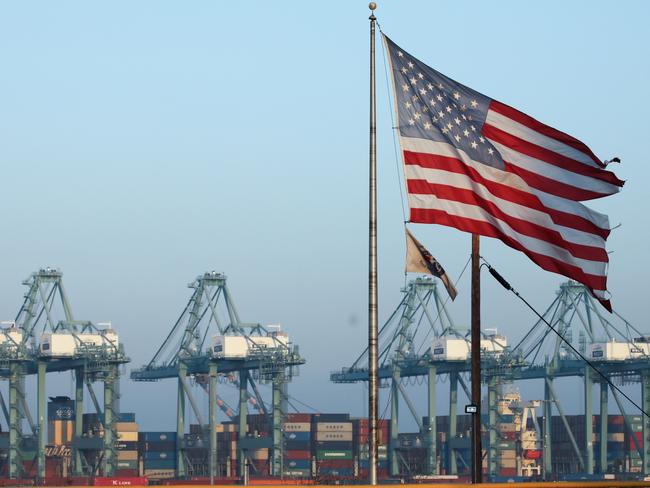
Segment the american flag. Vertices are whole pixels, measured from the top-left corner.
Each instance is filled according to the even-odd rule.
[[[618,192],[623,184],[585,144],[570,136],[546,125],[519,111],[456,82],[419,61],[384,36],[391,64],[400,141],[402,148],[411,222],[447,225],[463,231],[496,238],[524,253],[543,269],[561,274],[584,284],[605,307],[611,311],[606,285],[608,258],[605,245],[610,229],[608,217],[586,207],[579,201],[597,198]]]

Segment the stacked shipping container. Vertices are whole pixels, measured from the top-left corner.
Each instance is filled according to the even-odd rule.
[[[283,475],[287,477],[302,478],[309,478],[311,474],[312,435],[311,431],[312,419],[312,415],[303,413],[287,414],[283,429],[284,456],[283,463]]]
[[[143,462],[143,475],[149,478],[156,479],[172,478],[175,476],[176,460],[176,444],[177,436],[176,432],[140,432],[138,436],[138,444],[140,452],[140,456]]]

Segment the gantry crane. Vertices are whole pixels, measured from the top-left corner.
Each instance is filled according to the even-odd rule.
[[[554,405],[567,430],[577,457],[585,473],[594,474],[593,432],[591,394],[594,382],[600,386],[600,438],[607,438],[608,391],[612,394],[621,412],[625,413],[620,395],[567,346],[540,319],[514,347],[485,347],[482,341],[491,341],[496,346],[500,338],[482,333],[481,382],[487,386],[487,416],[482,419],[488,438],[486,446],[489,476],[496,477],[499,469],[498,393],[501,385],[522,380],[543,380],[545,387],[544,415],[543,438],[543,472],[546,479],[552,479],[551,414]],[[429,419],[435,419],[436,376],[449,375],[449,421],[447,435],[447,473],[456,474],[456,448],[466,447],[467,439],[456,439],[458,384],[470,396],[465,376],[470,370],[469,360],[435,360],[429,336],[465,338],[466,333],[455,326],[432,280],[418,277],[403,289],[403,299],[380,330],[379,378],[384,381],[390,380],[391,436],[389,448],[391,472],[395,476],[399,471],[399,450],[397,445],[399,398],[403,399],[418,425],[427,450],[427,474],[437,474],[435,441],[436,431],[435,421],[429,420],[429,425],[423,425],[414,403],[409,398],[400,379],[411,377],[426,377],[428,385],[427,412]],[[622,359],[589,357],[608,378],[618,378],[627,382],[640,382],[642,387],[642,408],[650,412],[650,339],[616,313],[608,319],[584,286],[571,282],[563,283],[555,299],[543,316],[586,355],[595,348],[614,340],[629,345],[630,354]],[[585,397],[585,440],[583,446],[579,446],[565,417],[561,402],[554,389],[553,380],[562,377],[582,377]],[[367,349],[352,365],[330,375],[332,382],[349,383],[368,381]],[[643,474],[650,475],[650,419],[643,417],[644,443],[639,443],[633,436],[636,448],[643,459]],[[599,456],[601,473],[607,469],[607,442],[601,442]],[[626,430],[632,431],[626,417]],[[424,329],[428,334],[417,339]]]
[[[398,442],[400,398],[403,400],[418,426],[427,451],[427,474],[438,474],[436,443],[436,380],[438,376],[449,375],[449,421],[447,435],[450,440],[447,445],[447,473],[456,474],[456,448],[461,446],[455,441],[458,406],[458,389],[459,383],[469,397],[468,383],[464,377],[469,371],[469,357],[455,361],[440,361],[431,356],[431,346],[433,339],[457,339],[467,345],[467,332],[456,326],[445,305],[445,301],[440,295],[435,281],[429,278],[417,278],[402,288],[403,298],[379,331],[380,348],[378,373],[381,381],[390,380],[390,426],[389,461],[392,475],[398,475],[400,468],[400,456]],[[352,365],[330,375],[331,381],[338,383],[368,382],[368,360],[366,348]],[[403,384],[403,379],[422,377],[427,379],[427,409],[428,425],[425,425]],[[491,367],[499,359],[495,356],[486,354],[482,360],[485,367]]]
[[[184,438],[187,400],[198,422],[208,434],[210,476],[217,476],[216,427],[216,409],[224,405],[217,396],[217,375],[224,375],[237,383],[239,391],[238,418],[238,468],[240,476],[244,476],[248,451],[266,447],[271,448],[271,473],[280,475],[282,451],[281,425],[285,406],[287,383],[295,373],[296,367],[304,363],[298,349],[276,331],[257,323],[245,323],[241,321],[226,283],[226,275],[213,271],[201,275],[188,285],[192,292],[188,302],[163,343],[146,365],[131,372],[131,378],[136,381],[155,381],[168,378],[177,379],[176,452],[176,474],[179,479],[188,475]],[[272,418],[271,435],[268,439],[247,437],[247,404],[250,400]],[[204,420],[187,378],[192,378],[207,390],[209,407],[208,422]],[[271,412],[269,412],[260,394],[257,382],[269,382],[272,386]],[[242,353],[230,354],[228,340],[236,342]],[[225,341],[218,344],[211,342],[215,336]],[[274,338],[271,343],[261,338]],[[238,382],[232,377],[238,375]]]
[[[21,478],[23,471],[23,449],[35,447],[38,475],[41,480],[45,475],[46,411],[46,372],[75,371],[75,428],[73,440],[74,473],[78,475],[97,473],[100,468],[107,475],[113,474],[117,466],[116,446],[116,423],[119,412],[119,366],[129,361],[122,345],[117,343],[117,336],[113,331],[100,329],[90,321],[81,321],[75,319],[63,285],[62,274],[58,269],[44,268],[32,274],[23,284],[28,288],[21,306],[9,329],[4,329],[0,338],[8,338],[0,344],[0,375],[9,382],[9,408],[3,408],[9,429],[7,444],[0,446],[8,450],[8,478]],[[84,385],[88,388],[103,423],[103,438],[87,438],[83,432],[83,399]],[[37,416],[35,422],[29,410],[25,388],[25,377],[32,374],[37,374]],[[96,398],[92,384],[97,381],[103,382],[104,390],[103,412]],[[59,355],[55,349],[50,349],[58,338],[68,341],[64,353]],[[22,425],[26,418],[34,437],[23,436]],[[90,452],[102,454],[90,457]],[[97,460],[101,460],[101,466],[97,465]]]

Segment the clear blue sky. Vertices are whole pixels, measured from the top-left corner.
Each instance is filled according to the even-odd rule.
[[[43,265],[62,268],[76,316],[96,321],[112,320],[136,366],[148,361],[188,299],[187,283],[204,270],[224,270],[243,320],[283,324],[309,361],[291,387],[293,394],[324,411],[362,411],[361,388],[331,385],[327,373],[351,362],[365,342],[367,251],[368,2],[218,2],[122,1],[4,2],[0,10],[0,115],[2,186],[0,197],[0,316],[12,319],[22,300],[21,280]],[[622,157],[616,173],[628,182],[621,194],[592,204],[622,226],[611,235],[610,288],[615,309],[646,331],[649,225],[646,187],[650,174],[647,163],[650,68],[649,4],[645,2],[380,2],[377,15],[385,32],[405,49],[448,76],[522,110],[585,141],[601,158]],[[378,54],[380,257],[380,317],[386,317],[400,299],[399,290],[404,281],[402,215],[382,51]],[[562,277],[540,271],[522,255],[494,241],[483,240],[483,252],[537,307],[549,304]],[[135,410],[145,428],[173,427],[173,382],[139,385],[123,382],[123,410]],[[532,317],[490,280],[484,279],[484,326],[496,326],[514,340],[533,322]],[[448,228],[415,226],[413,231],[455,277],[469,255],[470,237]],[[459,323],[469,322],[467,278],[459,284],[460,297],[451,310]],[[51,381],[49,394],[69,392],[69,378]]]

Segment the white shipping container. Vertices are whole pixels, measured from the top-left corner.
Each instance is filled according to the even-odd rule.
[[[319,432],[348,432],[346,431],[352,432],[352,422],[320,422],[316,424],[316,431]]]
[[[297,422],[295,423],[284,423],[284,432],[311,432],[311,424],[308,422]]]
[[[71,357],[75,355],[77,342],[72,334],[68,333],[46,333],[41,336],[39,348],[41,356],[58,357]]]
[[[352,430],[348,431],[340,431],[335,432],[323,431],[317,431],[316,436],[316,441],[319,442],[331,441],[342,442],[352,442]]]

